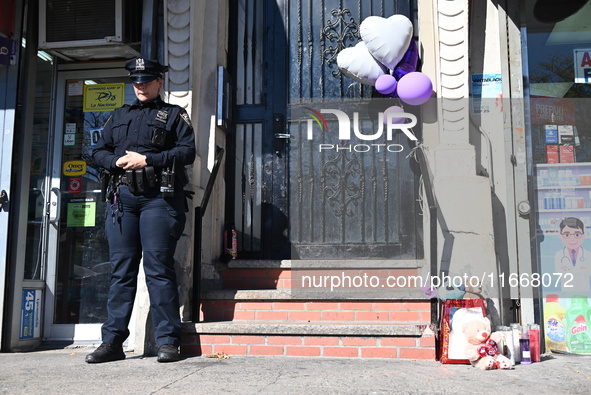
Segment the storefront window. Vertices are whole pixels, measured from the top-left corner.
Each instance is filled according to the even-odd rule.
[[[566,5],[559,1],[525,0],[526,36],[524,51],[529,99],[531,155],[533,160],[536,213],[536,242],[546,344],[546,350],[577,353],[591,353],[591,334],[587,320],[591,319],[591,312],[588,308],[591,284],[591,176],[591,26],[591,4],[586,1],[573,1]]]

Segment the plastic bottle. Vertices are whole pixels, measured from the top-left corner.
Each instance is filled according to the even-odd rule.
[[[567,330],[566,335],[566,342],[567,350],[572,353],[583,354],[591,354],[591,329],[589,325],[591,324],[591,311],[586,296],[580,296],[571,298],[571,305],[566,313],[566,326]]]
[[[513,341],[513,333],[510,327],[506,326],[501,327],[501,331],[503,335],[504,342],[502,350],[503,351],[503,355],[510,359],[512,366],[515,365]]]
[[[513,338],[514,358],[515,363],[518,364],[521,362],[520,337],[521,339],[521,325],[517,323],[511,323],[510,326],[512,333]]]
[[[529,328],[526,324],[522,330],[519,342],[520,343],[521,359],[521,364],[532,364],[531,357],[530,341],[529,332]]]
[[[536,324],[531,324],[529,331],[530,340],[531,362],[540,362],[541,358],[540,353],[540,327]]]
[[[554,294],[550,294],[546,296],[546,302],[544,306],[544,321],[545,343],[547,350],[566,351],[566,340],[565,315],[566,313],[564,308],[560,304],[558,295]]]

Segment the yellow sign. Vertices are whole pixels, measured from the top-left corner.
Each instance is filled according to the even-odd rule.
[[[66,176],[79,176],[85,174],[87,170],[87,166],[85,161],[68,161],[63,164],[63,174]]]
[[[125,83],[113,83],[109,84],[102,84],[84,85],[84,89],[83,112],[97,112],[112,111],[120,107],[124,104],[125,87]]]

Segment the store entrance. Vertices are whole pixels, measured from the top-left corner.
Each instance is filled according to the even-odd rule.
[[[101,197],[101,186],[100,169],[92,163],[92,151],[98,140],[103,126],[114,109],[134,100],[133,89],[124,72],[119,69],[64,72],[58,74],[56,110],[53,144],[51,148],[50,185],[40,188],[46,192],[38,195],[39,206],[51,208],[46,230],[47,244],[47,272],[44,327],[43,336],[44,340],[62,340],[78,342],[92,342],[100,340],[100,326],[107,318],[106,305],[111,273],[104,227],[106,204]]]

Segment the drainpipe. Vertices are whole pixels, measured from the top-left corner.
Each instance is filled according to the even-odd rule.
[[[142,21],[141,50],[141,57],[149,59],[156,59],[157,53],[157,47],[158,15],[158,4],[157,0],[143,0]]]

